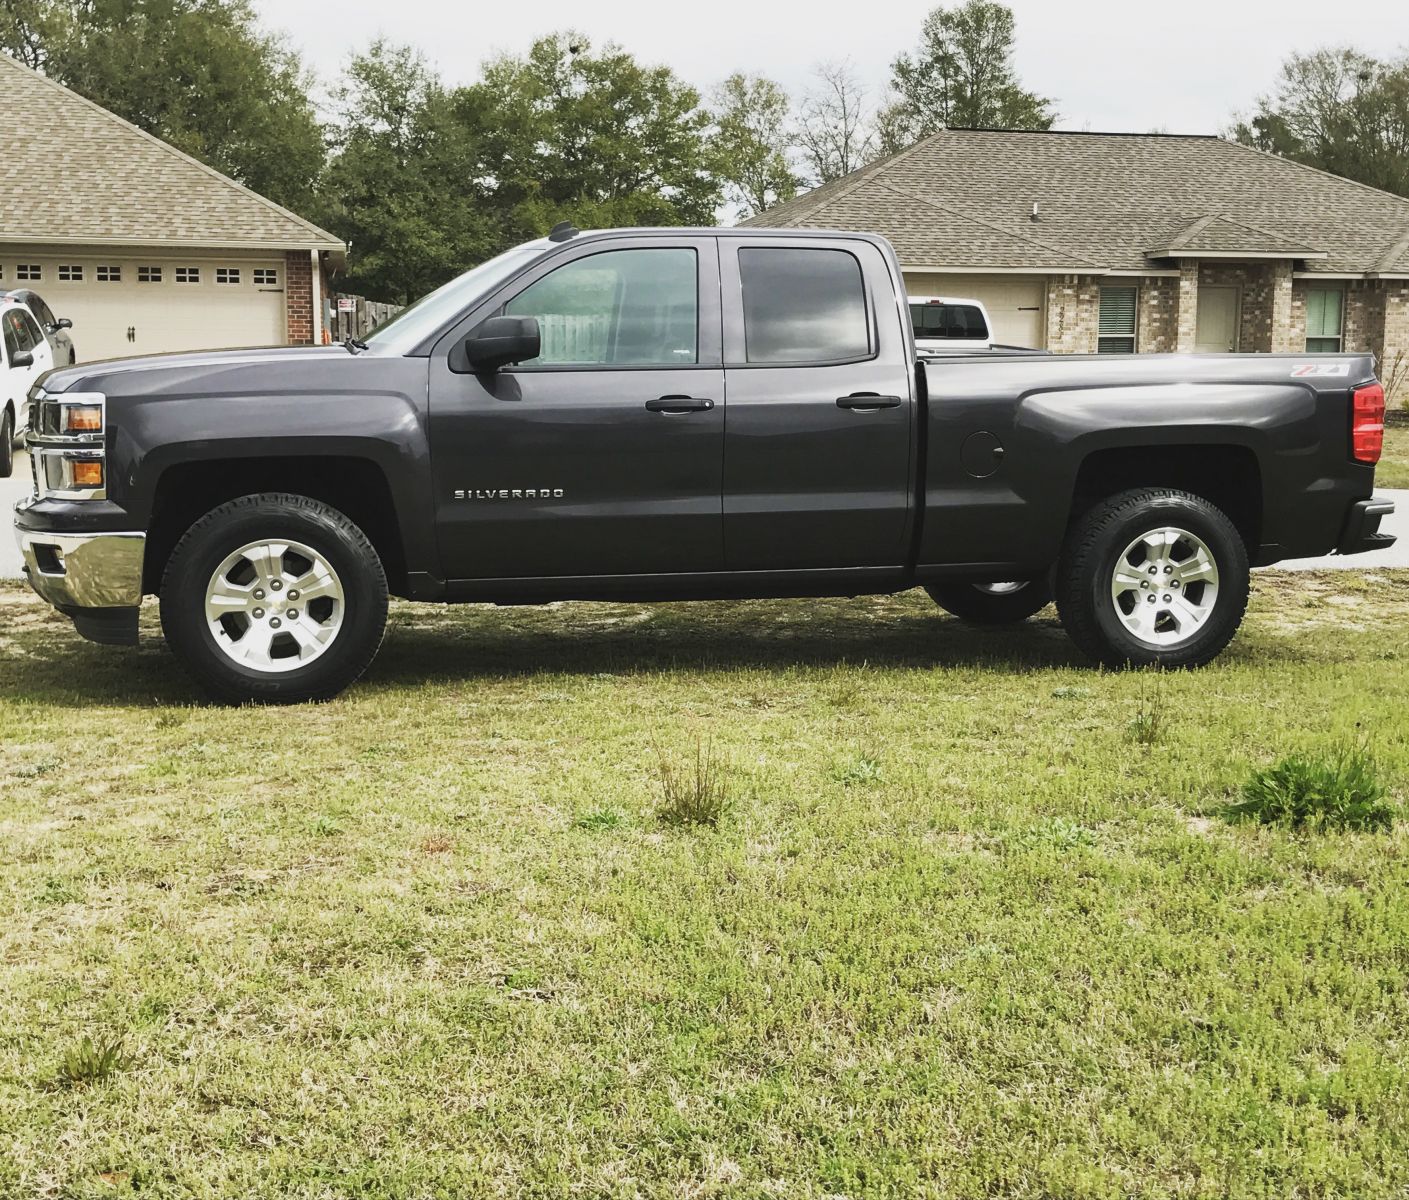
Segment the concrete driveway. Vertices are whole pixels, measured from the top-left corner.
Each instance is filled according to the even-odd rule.
[[[1348,557],[1330,557],[1283,562],[1273,569],[1308,570],[1339,569],[1409,568],[1409,490],[1384,490],[1376,493],[1395,500],[1397,511],[1382,527],[1383,531],[1395,534],[1400,539],[1389,551]],[[11,528],[11,516],[14,504],[29,494],[31,488],[29,464],[26,455],[16,455],[14,474],[10,479],[0,481],[0,578],[17,578],[21,576],[21,562]]]

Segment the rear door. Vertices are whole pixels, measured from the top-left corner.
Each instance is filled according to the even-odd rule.
[[[725,431],[724,508],[725,563],[729,570],[897,567],[904,563],[910,530],[915,409],[908,330],[900,300],[900,283],[879,248],[869,241],[845,239],[730,238],[720,242],[728,412]]]
[[[474,311],[438,345],[430,363],[431,438],[439,546],[447,578],[462,580],[710,572],[722,569],[721,491],[724,409],[716,242],[713,237],[663,235],[646,238],[592,239],[551,257]],[[494,313],[537,318],[543,343],[541,357],[488,375],[458,372],[449,352],[475,326]]]

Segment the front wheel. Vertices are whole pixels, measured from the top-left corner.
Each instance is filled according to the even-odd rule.
[[[1053,598],[1052,590],[1046,576],[1037,579],[990,583],[975,583],[955,582],[931,585],[925,590],[937,604],[953,615],[972,624],[989,625],[1013,624],[1028,619],[1047,605]]]
[[[388,604],[387,584],[382,563],[366,535],[343,514],[321,502],[295,495],[263,494],[242,497],[215,508],[190,527],[171,554],[160,585],[161,622],[169,645],[195,680],[220,701],[289,703],[331,698],[357,679],[374,658],[384,633]]]
[[[1241,624],[1249,594],[1249,567],[1245,543],[1223,511],[1198,496],[1172,489],[1153,488],[1127,491],[1098,504],[1075,524],[1068,536],[1055,580],[1058,612],[1070,637],[1084,653],[1107,666],[1195,667],[1209,662],[1225,648]]]

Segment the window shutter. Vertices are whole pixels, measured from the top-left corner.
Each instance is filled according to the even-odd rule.
[[[1099,334],[1103,337],[1134,337],[1136,325],[1136,287],[1119,287],[1115,288],[1102,288],[1100,293]]]

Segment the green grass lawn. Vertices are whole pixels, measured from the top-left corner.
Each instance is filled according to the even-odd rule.
[[[1409,425],[1395,424],[1386,426],[1384,450],[1381,460],[1376,469],[1375,484],[1381,488],[1409,488]]]
[[[1409,824],[1378,834],[1315,834],[1225,823],[1218,815],[1255,765],[1367,738],[1402,809],[1409,777],[1409,573],[1260,576],[1246,630],[1212,668],[1169,676],[1100,673],[1080,665],[1049,612],[1016,632],[969,631],[918,594],[871,600],[441,610],[400,604],[370,677],[331,705],[221,710],[199,702],[155,634],[132,652],[90,646],[20,589],[0,591],[0,1196],[267,1197],[1404,1196],[1409,1174]],[[730,803],[716,828],[662,823],[660,760],[692,771],[698,740],[721,765]],[[83,1038],[121,1045],[118,1068],[97,1082],[64,1082],[62,1065]]]

